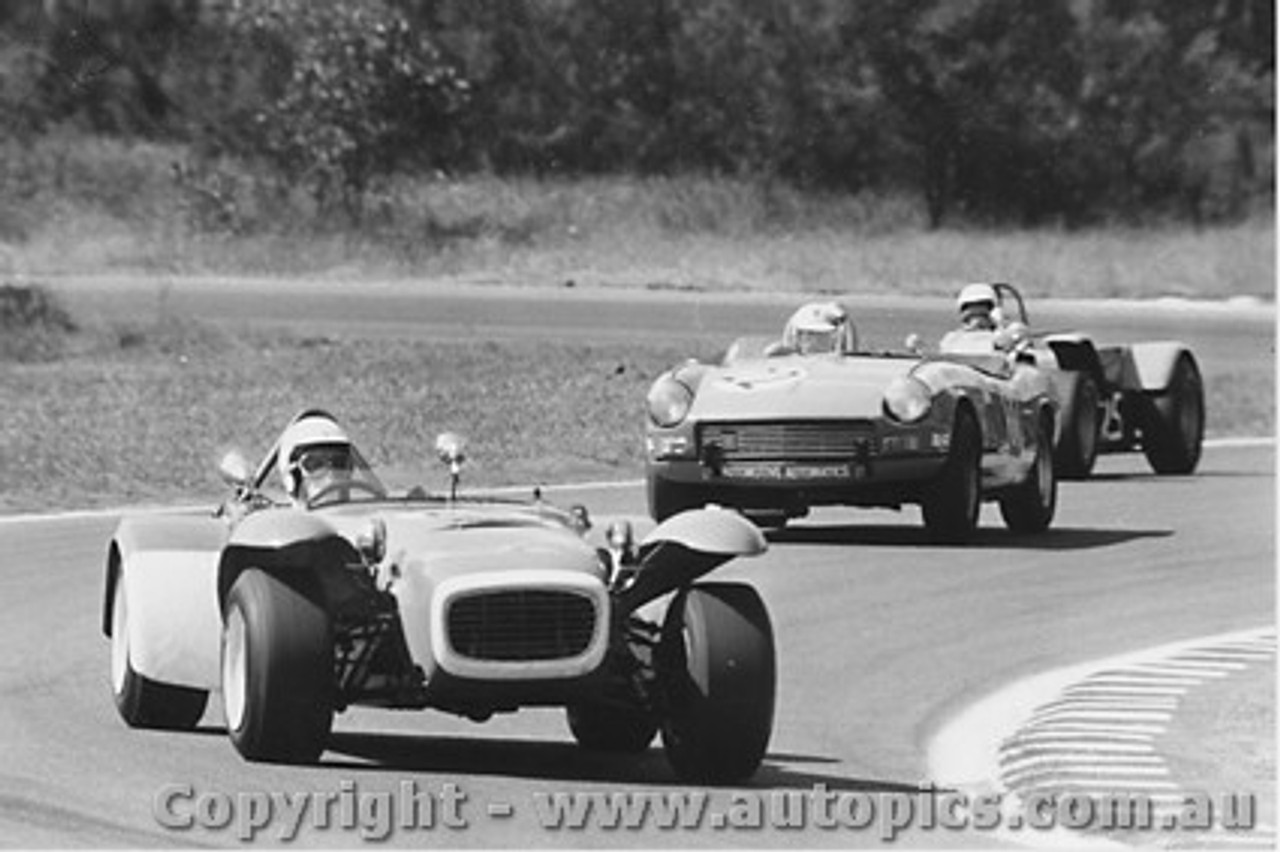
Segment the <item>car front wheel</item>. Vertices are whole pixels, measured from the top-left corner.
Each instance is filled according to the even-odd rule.
[[[1001,513],[1009,529],[1015,532],[1028,533],[1042,532],[1050,526],[1056,509],[1057,485],[1050,447],[1052,433],[1051,416],[1047,413],[1038,419],[1036,439],[1036,454],[1024,481],[1002,495],[999,502]]]
[[[922,501],[922,512],[926,529],[931,540],[943,544],[963,544],[971,539],[977,527],[981,503],[981,488],[980,471],[982,447],[979,429],[972,415],[964,408],[957,412],[953,427],[948,458],[936,480],[928,486]]]
[[[763,602],[752,587],[736,583],[702,583],[677,594],[664,621],[658,655],[659,680],[665,697],[665,717],[662,723],[662,736],[667,758],[682,781],[717,784],[740,782],[754,773],[763,759],[771,734],[774,711],[776,675],[775,650],[771,624]]]
[[[1204,427],[1204,400],[1202,379],[1194,360],[1184,352],[1176,362],[1169,385],[1164,391],[1146,399],[1142,426],[1142,449],[1154,471],[1159,474],[1188,474],[1194,471],[1200,458]]]
[[[1062,424],[1062,433],[1054,454],[1055,471],[1064,479],[1083,479],[1089,476],[1096,461],[1101,421],[1099,406],[1099,391],[1097,381],[1087,373],[1078,373],[1072,390],[1068,421]]]
[[[250,569],[241,574],[232,587],[225,606],[222,645],[222,687],[227,728],[233,745],[248,760],[293,763],[314,762],[322,752],[330,732],[333,715],[332,689],[333,643],[329,617],[323,607],[301,591],[260,570]]]

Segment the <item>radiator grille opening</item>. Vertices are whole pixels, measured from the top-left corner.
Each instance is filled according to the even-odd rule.
[[[714,448],[722,460],[745,460],[832,459],[847,459],[876,452],[875,429],[871,422],[855,420],[831,421],[710,423],[702,424],[699,434],[700,449]]]
[[[486,661],[532,661],[570,658],[583,653],[589,645],[595,630],[595,610],[592,600],[582,595],[570,592],[541,590],[505,590],[471,594],[454,601],[449,608],[447,620],[449,642],[454,652],[460,656]]]

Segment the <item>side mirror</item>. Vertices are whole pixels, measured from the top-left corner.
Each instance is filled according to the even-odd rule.
[[[252,469],[243,454],[237,449],[231,449],[221,459],[218,466],[218,470],[221,477],[226,484],[239,488],[247,487],[252,477]]]
[[[463,438],[452,432],[446,432],[437,436],[435,447],[438,458],[452,469],[460,466],[465,459],[465,442]]]
[[[435,443],[435,447],[438,458],[449,467],[450,477],[450,500],[456,500],[462,465],[465,458],[465,440],[460,436],[451,432],[446,432],[438,435]]]

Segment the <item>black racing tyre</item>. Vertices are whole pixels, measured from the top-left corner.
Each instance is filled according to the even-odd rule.
[[[705,505],[706,501],[698,487],[665,480],[658,476],[650,475],[647,479],[647,495],[650,514],[655,521],[661,522],[674,515],[690,509],[700,508]]]
[[[1159,474],[1190,474],[1196,469],[1201,453],[1204,429],[1205,411],[1203,384],[1196,362],[1190,354],[1183,352],[1176,363],[1168,386],[1163,392],[1146,397],[1141,425],[1143,452],[1155,472]]]
[[[1051,458],[1052,424],[1051,414],[1047,413],[1038,419],[1036,441],[1036,455],[1027,477],[1023,482],[1001,495],[999,502],[1001,514],[1010,530],[1021,533],[1037,533],[1048,529],[1055,514],[1057,494],[1057,483],[1054,464]]]
[[[952,433],[948,458],[940,474],[926,489],[921,503],[924,522],[929,537],[933,542],[943,544],[962,544],[969,541],[977,528],[982,496],[980,473],[982,448],[980,431],[974,417],[967,409],[962,408],[957,411]]]
[[[644,752],[649,746],[658,730],[658,724],[653,715],[641,709],[601,703],[579,703],[567,707],[567,719],[569,727],[579,745],[588,750],[616,753],[635,754]]]
[[[196,727],[203,716],[207,703],[208,691],[162,683],[150,679],[134,671],[129,654],[128,621],[129,615],[123,578],[117,576],[113,595],[111,631],[111,679],[114,702],[121,717],[130,727],[169,730],[190,730]]]
[[[1063,423],[1060,438],[1054,450],[1054,465],[1058,477],[1064,479],[1085,479],[1091,473],[1097,458],[1101,423],[1099,404],[1100,394],[1096,378],[1086,373],[1078,373],[1075,378],[1070,403],[1062,412],[1070,419]]]
[[[222,646],[222,688],[228,733],[236,750],[248,760],[307,764],[318,759],[330,734],[333,715],[333,643],[331,622],[323,606],[298,589],[259,569],[248,569],[234,582],[225,604]]]
[[[762,600],[752,587],[737,583],[706,583],[694,585],[676,595],[665,618],[657,658],[659,682],[665,696],[666,713],[661,728],[666,757],[681,780],[692,783],[723,784],[743,781],[756,771],[764,757],[772,731],[776,686],[775,648],[770,620]]]

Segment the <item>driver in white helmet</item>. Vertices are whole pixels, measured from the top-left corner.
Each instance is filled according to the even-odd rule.
[[[957,304],[962,329],[971,330],[994,331],[1000,326],[1000,318],[997,293],[991,285],[983,283],[968,284],[961,290],[957,298]]]
[[[847,312],[843,306],[836,302],[814,302],[802,306],[790,317],[784,329],[782,343],[786,351],[803,355],[845,353],[854,351],[856,344],[854,329]]]
[[[359,457],[348,435],[331,416],[324,412],[312,411],[299,416],[284,429],[278,442],[277,466],[284,488],[295,505],[310,506],[323,494],[324,502],[344,502],[350,499],[350,483]]]
[[[995,333],[1001,326],[1003,320],[996,291],[990,284],[975,283],[967,285],[960,290],[956,300],[960,321],[960,327],[946,334],[939,345],[943,352],[993,352]]]

